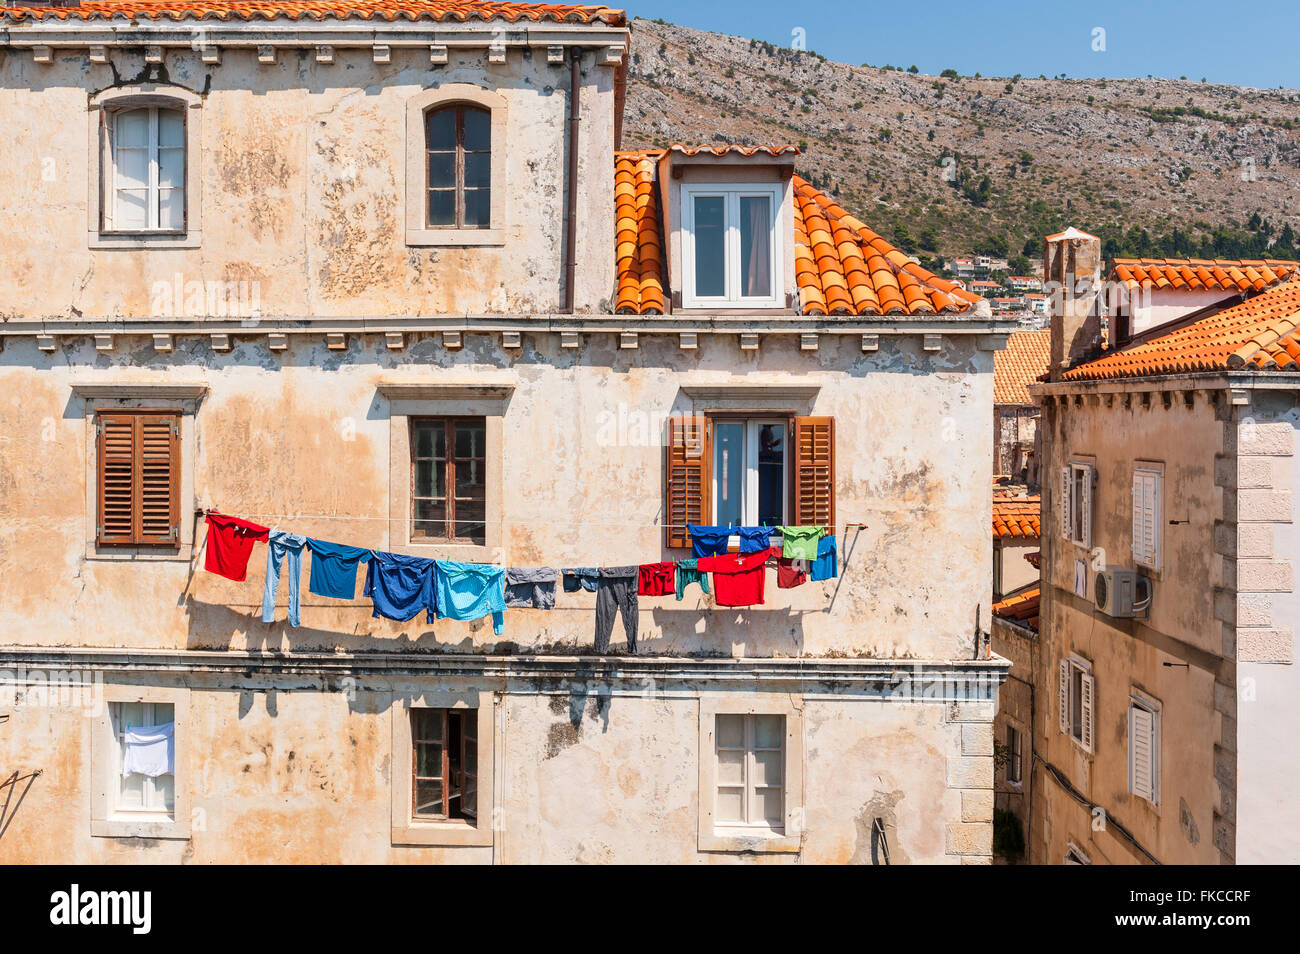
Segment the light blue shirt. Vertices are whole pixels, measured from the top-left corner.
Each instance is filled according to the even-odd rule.
[[[436,606],[437,619],[448,618],[461,621],[474,621],[491,612],[495,634],[500,636],[504,632],[505,588],[505,569],[496,566],[448,561],[436,561],[435,574]]]

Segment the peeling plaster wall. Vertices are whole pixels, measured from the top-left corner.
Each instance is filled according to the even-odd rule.
[[[258,64],[255,50],[226,49],[221,65],[204,65],[196,53],[169,51],[163,67],[145,65],[142,51],[110,50],[110,64],[90,64],[84,53],[66,53],[47,66],[15,54],[0,59],[0,111],[7,119],[0,160],[16,182],[32,183],[30,194],[0,206],[0,248],[7,266],[0,278],[0,316],[15,318],[178,316],[153,300],[157,282],[257,282],[263,316],[317,316],[552,312],[561,309],[568,68],[512,49],[505,64],[487,64],[485,50],[453,54],[448,65],[430,68],[427,49],[393,49],[391,64],[376,65],[368,50],[337,49],[333,65],[318,64],[309,50],[282,51],[273,65]],[[203,107],[186,113],[202,127],[201,162],[202,247],[170,250],[91,250],[87,247],[88,197],[95,187],[88,105],[91,96],[107,88],[137,85],[149,79],[200,93]],[[467,83],[494,90],[508,101],[506,142],[506,194],[492,197],[508,204],[503,248],[407,247],[405,213],[406,102],[424,89],[448,83]],[[613,280],[613,69],[594,66],[588,53],[583,75],[577,249],[576,310],[608,312]]]
[[[390,429],[389,401],[375,390],[380,380],[434,382],[510,374],[518,384],[503,417],[502,480],[488,492],[498,496],[505,525],[495,563],[555,567],[651,562],[675,555],[663,547],[663,416],[691,409],[686,372],[739,382],[761,380],[821,386],[811,413],[837,419],[837,519],[869,526],[840,538],[841,578],[792,590],[770,589],[766,607],[742,611],[716,609],[693,588],[684,602],[644,598],[640,609],[641,653],[756,656],[835,655],[939,659],[969,659],[977,617],[988,622],[991,355],[958,337],[938,356],[922,352],[918,338],[883,339],[879,353],[862,354],[855,337],[824,337],[821,351],[800,352],[797,338],[767,338],[760,353],[740,352],[733,338],[702,336],[699,351],[679,351],[675,337],[646,337],[636,351],[619,350],[614,335],[590,335],[583,349],[560,349],[556,335],[526,335],[521,353],[502,353],[494,337],[469,335],[463,350],[451,353],[430,337],[390,353],[379,338],[353,339],[346,354],[293,338],[287,353],[269,353],[258,340],[239,341],[229,354],[216,354],[197,339],[180,339],[174,355],[159,355],[137,338],[115,353],[98,353],[85,338],[47,356],[28,341],[12,342],[0,356],[0,488],[0,629],[24,645],[292,650],[571,651],[592,645],[594,595],[561,594],[554,612],[511,610],[500,639],[487,623],[400,624],[371,618],[369,600],[339,603],[303,593],[302,628],[283,623],[287,589],[282,583],[276,624],[259,622],[266,549],[256,549],[246,583],[236,584],[179,563],[86,558],[88,422],[83,401],[70,390],[74,382],[205,382],[211,390],[192,421],[198,437],[194,467],[196,503],[327,539],[454,560],[466,555],[455,548],[392,546],[401,527],[390,524]],[[182,501],[182,520],[193,520],[193,502]]]

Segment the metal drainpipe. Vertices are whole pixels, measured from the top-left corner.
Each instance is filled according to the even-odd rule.
[[[571,61],[571,77],[569,93],[567,194],[566,201],[564,266],[565,283],[564,304],[564,313],[573,313],[575,308],[576,252],[576,225],[578,186],[578,152],[580,140],[580,111],[581,49],[575,47],[570,51]]]

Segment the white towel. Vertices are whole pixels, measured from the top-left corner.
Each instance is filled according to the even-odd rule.
[[[154,777],[172,773],[174,762],[174,721],[165,724],[127,728],[124,733],[124,750],[122,764],[122,774],[124,778],[132,774],[139,774]]]

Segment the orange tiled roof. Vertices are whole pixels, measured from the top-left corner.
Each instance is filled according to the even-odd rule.
[[[192,19],[217,20],[326,20],[331,19],[467,21],[476,20],[534,21],[597,23],[621,26],[626,22],[624,11],[603,6],[494,2],[490,0],[85,0],[77,7],[0,7],[0,19],[23,20],[102,20],[119,19],[184,20]]]
[[[994,604],[992,610],[994,616],[1023,624],[1035,632],[1039,630],[1039,610],[1041,594],[1041,586],[1033,586]]]
[[[1293,371],[1300,368],[1300,279],[1278,286],[1244,301],[1157,336],[1134,342],[1102,357],[1076,366],[1065,373],[1064,380],[1092,380],[1170,374],[1235,370],[1260,371]]]
[[[663,257],[655,179],[655,170],[659,152],[616,153],[615,168],[616,245],[616,264],[617,286],[615,311],[621,314],[663,314],[665,310],[662,269]]]
[[[994,497],[992,516],[993,537],[998,539],[1018,537],[1037,538],[1041,536],[1040,518],[1041,500],[1040,496],[1024,497]]]
[[[994,353],[994,403],[1000,405],[1028,405],[1037,403],[1028,394],[1027,387],[1048,370],[1050,359],[1050,328],[1011,333],[1004,349]]]
[[[1151,287],[1157,289],[1210,290],[1219,289],[1244,292],[1259,291],[1293,275],[1300,266],[1298,262],[1279,260],[1145,259],[1115,259],[1112,264],[1112,278],[1127,283],[1132,287]]]
[[[861,315],[963,313],[982,299],[922,268],[796,174],[794,219],[795,269],[804,315]],[[655,175],[661,150],[616,153],[615,167],[616,213],[616,311],[625,314],[664,313],[663,250]],[[707,151],[715,155],[764,153],[774,156],[799,153],[793,146],[684,146],[676,143],[668,148],[691,156]]]

